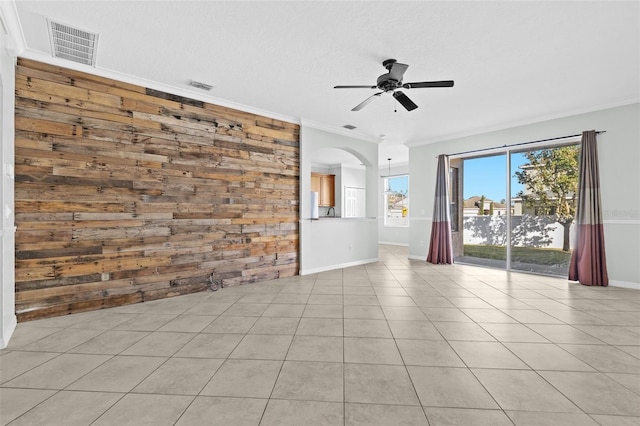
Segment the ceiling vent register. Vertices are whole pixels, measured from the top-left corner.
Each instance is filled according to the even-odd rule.
[[[86,65],[95,66],[95,57],[98,39],[98,34],[92,33],[63,24],[49,20],[49,29],[53,56]]]

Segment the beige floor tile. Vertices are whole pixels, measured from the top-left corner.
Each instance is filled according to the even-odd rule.
[[[463,308],[462,311],[474,321],[480,323],[517,323],[514,319],[497,309],[479,309]]]
[[[424,406],[431,406],[457,408],[476,408],[495,409],[499,408],[491,396],[469,370],[464,368],[408,366],[408,371],[421,403]]]
[[[60,355],[61,354],[56,353],[38,352],[18,351],[14,351],[3,354],[0,360],[0,381],[3,383],[8,381],[44,363]]]
[[[246,335],[229,356],[229,358],[242,359],[259,359],[284,360],[291,343],[293,335]]]
[[[448,299],[452,304],[458,308],[462,309],[466,308],[485,309],[494,309],[494,307],[489,304],[481,299],[476,297],[448,297]]]
[[[391,425],[398,426],[430,426],[421,407],[413,406],[364,404],[348,403],[345,406],[345,426],[387,426]]]
[[[400,321],[390,320],[388,323],[394,338],[399,339],[412,339],[435,340],[443,340],[442,336],[430,321]]]
[[[311,296],[312,295],[342,295],[343,293],[343,287],[341,286],[324,286],[320,285],[322,286],[315,286],[312,290]]]
[[[157,312],[158,313],[144,313],[120,324],[114,329],[118,330],[145,331],[155,331],[171,320],[178,316],[175,314],[165,314]]]
[[[550,413],[538,412],[516,411],[507,411],[507,414],[515,424],[517,426],[598,426],[598,423],[586,414],[582,413]]]
[[[157,357],[127,356],[115,356],[78,380],[67,387],[67,390],[96,391],[109,392],[128,392],[132,389],[166,360],[165,358]]]
[[[199,303],[188,309],[184,313],[184,315],[191,315],[218,316],[224,313],[228,308],[232,306],[232,303],[228,302],[226,303],[206,302],[204,303]]]
[[[580,412],[579,408],[548,383],[535,372],[524,370],[478,369],[471,370],[482,384],[504,410],[554,412],[566,412],[573,413]]]
[[[531,330],[529,327],[521,324],[507,324],[485,323],[480,323],[479,325],[488,332],[496,339],[503,342],[528,342],[549,343],[547,339]]]
[[[111,355],[69,354],[62,354],[3,384],[3,386],[10,387],[34,388],[43,389],[62,389],[110,359]]]
[[[104,332],[104,330],[86,329],[74,329],[66,328],[46,336],[27,345],[21,347],[21,350],[26,351],[57,352],[66,352]]]
[[[184,314],[174,318],[158,329],[161,332],[183,332],[196,333],[200,332],[208,326],[212,321],[216,319],[216,316],[194,315],[188,315]]]
[[[423,311],[417,307],[407,307],[387,306],[383,306],[382,309],[387,320],[411,320],[416,321],[423,320],[427,320],[427,318]]]
[[[640,335],[630,331],[626,330],[622,327],[618,326],[603,326],[581,325],[576,325],[577,328],[589,334],[606,343],[613,345],[640,345]]]
[[[178,357],[211,358],[227,358],[240,342],[244,336],[243,334],[209,334],[203,333],[196,336],[179,350],[174,356]]]
[[[454,350],[462,359],[467,366],[473,368],[489,368],[512,369],[530,369],[521,359],[516,356],[500,342],[478,342],[456,341],[451,341],[450,343]]]
[[[124,394],[117,393],[68,391],[61,391],[45,401],[17,419],[11,424],[17,426],[31,426],[44,425],[53,426],[57,425],[72,426],[82,426],[89,425],[120,399]]]
[[[0,388],[0,423],[4,425],[8,424],[12,421],[39,404],[54,395],[56,391],[52,390],[12,388]]]
[[[281,317],[300,318],[304,311],[306,305],[302,304],[270,304],[267,308],[263,313],[263,317]]]
[[[298,335],[294,337],[286,358],[287,360],[308,361],[343,362],[343,339],[339,337],[313,336],[300,336]]]
[[[379,306],[367,306],[345,305],[344,308],[344,318],[361,319],[385,319],[385,317],[381,307]]]
[[[486,409],[448,408],[434,407],[423,407],[429,421],[430,426],[460,425],[489,426],[512,426],[512,423],[502,410]]]
[[[421,307],[422,310],[430,321],[439,322],[472,322],[472,320],[458,308],[445,308]]]
[[[262,334],[285,335],[294,335],[296,331],[299,321],[299,317],[294,318],[286,317],[263,317],[265,316],[259,318],[251,329],[249,330],[248,334]]]
[[[125,426],[154,426],[173,425],[187,408],[195,397],[189,396],[165,395],[139,394],[127,394],[92,424],[96,426],[110,426],[114,425]]]
[[[201,332],[206,333],[235,334],[244,334],[253,326],[258,319],[258,317],[253,316],[247,317],[237,316],[223,316],[217,318],[206,328]]]
[[[533,309],[505,309],[502,311],[519,322],[525,324],[562,324],[562,321],[547,314],[541,311]]]
[[[190,426],[199,425],[222,426],[255,426],[259,424],[268,400],[267,399],[237,398],[209,397],[199,396],[193,402],[177,422],[175,426]]]
[[[378,294],[378,299],[381,306],[386,307],[384,306],[395,307],[413,307],[417,306],[411,297],[405,296],[382,295]]]
[[[252,304],[246,303],[242,304],[236,303],[227,309],[221,316],[261,316],[266,309],[268,308],[269,304]]]
[[[623,416],[597,415],[591,415],[591,417],[597,421],[600,426],[637,426],[640,419],[639,417]]]
[[[336,305],[343,304],[343,298],[342,294],[316,294],[312,293],[309,298],[307,302],[309,304]]]
[[[344,363],[386,364],[402,365],[403,362],[395,342],[393,339],[368,338],[350,338],[344,337]]]
[[[343,320],[335,318],[301,318],[296,334],[297,335],[329,336],[343,336]]]
[[[570,325],[560,324],[530,324],[529,326],[532,330],[554,343],[579,344],[603,344],[602,341]]]
[[[172,356],[197,335],[193,333],[163,332],[156,331],[150,334],[139,341],[121,353],[124,355],[157,356],[164,357]]]
[[[545,310],[545,314],[546,313],[568,324],[573,325],[608,325],[607,322],[585,312],[573,309],[571,310]]]
[[[427,366],[460,367],[464,367],[465,365],[460,358],[451,347],[448,342],[441,341],[396,339],[396,343],[400,351],[403,360],[406,365]]]
[[[279,374],[283,361],[257,360],[227,360],[217,371],[213,377],[201,392],[201,395],[258,398],[268,398],[272,392],[273,386]]]
[[[405,366],[362,364],[344,364],[344,376],[345,402],[399,405],[420,405]]]
[[[149,334],[149,332],[118,330],[109,330],[68,351],[72,353],[99,354],[110,354],[115,355],[120,353],[132,345],[136,343]]]
[[[442,322],[433,322],[434,325],[446,340],[480,341],[495,341],[495,339],[481,327],[478,324],[472,323]]]
[[[582,361],[555,344],[539,343],[504,343],[504,345],[532,368],[538,370],[580,371],[594,371],[592,367]]]
[[[640,396],[640,369],[638,369],[636,374],[622,373],[607,373],[607,376],[626,387],[628,389]]]
[[[298,426],[302,425],[327,426],[344,426],[344,409],[342,403],[329,402],[309,401],[277,400],[272,399],[268,403],[263,416],[260,426]]]
[[[309,294],[302,294],[284,293],[280,293],[273,299],[272,303],[283,304],[306,304],[309,298]]]
[[[393,338],[388,324],[386,320],[363,319],[344,319],[344,337],[362,337],[385,338]]]
[[[570,399],[587,413],[594,414],[632,416],[640,416],[640,396],[629,390],[605,375],[600,373],[562,372],[543,371],[539,373],[556,388]]]
[[[363,306],[379,306],[379,302],[377,296],[349,295],[345,294],[343,297],[343,303],[346,307],[348,305]]]
[[[247,294],[238,299],[237,303],[272,303],[273,299],[276,297],[277,293],[255,293],[251,294]]]
[[[343,305],[307,305],[304,311],[302,316],[305,318],[343,318]]]
[[[7,346],[7,350],[20,350],[22,347],[37,341],[45,337],[62,330],[62,328],[56,327],[40,327],[25,325],[30,324],[37,322],[37,321],[30,323],[19,323],[16,328]]]
[[[342,291],[344,295],[352,295],[371,296],[375,295],[374,288],[369,286],[345,286]]]
[[[174,394],[181,395],[198,395],[200,392],[209,381],[224,361],[223,359],[178,358],[177,358],[174,357],[169,359],[134,388],[132,392],[139,393]]]
[[[343,402],[344,398],[343,391],[343,364],[340,363],[285,361],[275,385],[270,398],[279,399],[320,401],[337,402]]]

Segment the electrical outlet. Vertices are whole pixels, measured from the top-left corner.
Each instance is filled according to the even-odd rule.
[[[109,280],[110,274],[105,272],[101,274],[102,281],[105,281]]]

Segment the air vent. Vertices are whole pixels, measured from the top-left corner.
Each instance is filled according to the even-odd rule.
[[[352,130],[356,129],[356,126],[351,125],[349,124],[345,124],[347,125],[341,126],[347,129]]]
[[[94,66],[98,38],[98,34],[92,33],[63,24],[48,20],[51,43],[53,56],[79,63],[87,65]]]
[[[213,86],[208,84],[192,80],[190,80],[189,85],[196,88],[204,90],[209,91],[213,88]]]

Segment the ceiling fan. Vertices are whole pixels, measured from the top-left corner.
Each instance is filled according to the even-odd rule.
[[[402,79],[409,65],[397,62],[395,59],[386,59],[382,64],[388,72],[378,77],[376,85],[342,85],[334,86],[335,89],[361,88],[378,89],[382,91],[371,96],[353,108],[352,111],[359,111],[372,101],[383,93],[392,92],[392,96],[409,112],[419,107],[399,89],[425,88],[444,87],[453,87],[455,81],[451,80],[403,83]]]

